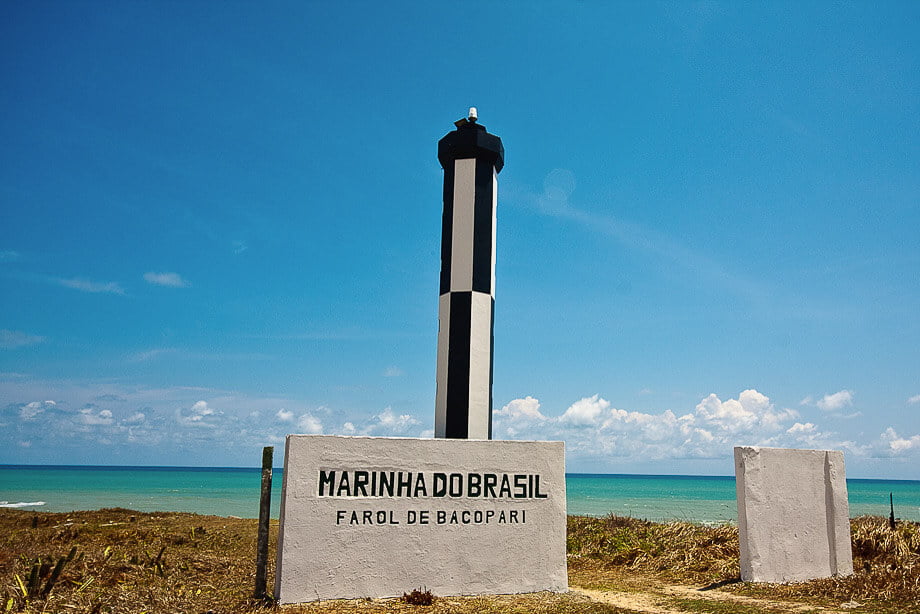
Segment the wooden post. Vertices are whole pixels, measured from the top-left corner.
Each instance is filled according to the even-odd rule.
[[[258,530],[256,564],[256,574],[254,599],[265,599],[266,595],[267,568],[271,498],[273,446],[263,447],[262,464],[260,506]]]
[[[894,514],[893,501],[893,494],[894,493],[890,492],[890,512],[889,523],[890,529],[894,530],[896,527],[896,522]]]

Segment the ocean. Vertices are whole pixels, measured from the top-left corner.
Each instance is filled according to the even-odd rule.
[[[53,512],[119,507],[143,511],[177,511],[213,515],[253,518],[258,516],[261,471],[257,468],[206,468],[91,466],[40,466],[0,465],[0,507]],[[566,474],[567,508],[569,514],[601,516],[612,513],[657,521],[682,520],[701,523],[720,523],[737,521],[734,477],[714,476],[619,475]],[[866,514],[889,516],[889,492],[893,495],[896,517],[920,522],[920,481],[899,480],[847,479],[851,517]],[[277,518],[280,509],[281,469],[273,472],[272,515]]]

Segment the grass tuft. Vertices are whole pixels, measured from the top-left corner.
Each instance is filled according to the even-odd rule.
[[[403,594],[401,598],[403,602],[412,605],[425,606],[429,606],[433,604],[435,598],[434,597],[430,590],[413,589],[411,592]]]

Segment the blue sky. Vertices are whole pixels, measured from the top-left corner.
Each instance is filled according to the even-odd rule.
[[[499,178],[494,394],[496,438],[565,439],[569,471],[730,474],[733,444],[843,448],[852,477],[920,478],[920,63],[920,6],[915,3],[479,3],[321,3],[6,2],[0,10],[0,463],[258,465],[260,449],[293,432],[428,436],[433,428],[442,174],[435,144],[472,105],[506,147],[506,165]]]

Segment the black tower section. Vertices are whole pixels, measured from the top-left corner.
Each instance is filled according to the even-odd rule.
[[[495,252],[495,213],[497,202],[497,175],[504,166],[504,148],[501,140],[472,119],[456,122],[457,128],[438,142],[438,157],[444,172],[437,381],[435,437],[491,439],[492,379]]]

